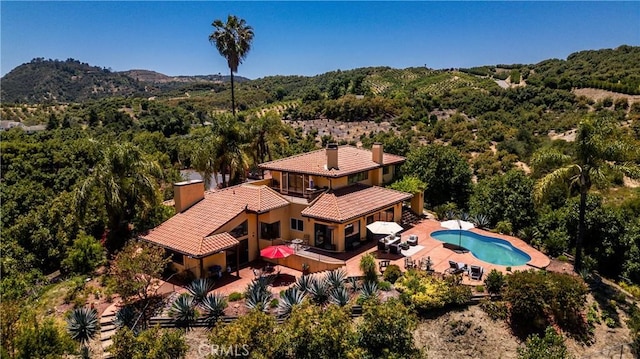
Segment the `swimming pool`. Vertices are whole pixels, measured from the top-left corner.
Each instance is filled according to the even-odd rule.
[[[516,248],[508,241],[496,238],[480,235],[470,231],[450,230],[442,230],[431,233],[431,237],[442,242],[460,246],[466,248],[478,259],[494,264],[508,266],[514,266],[523,265],[530,261],[531,257],[520,249]]]

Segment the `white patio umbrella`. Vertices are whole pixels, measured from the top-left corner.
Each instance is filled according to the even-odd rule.
[[[456,219],[452,220],[449,220],[441,222],[441,226],[448,229],[459,230],[459,247],[461,247],[461,236],[462,230],[468,230],[473,228],[476,226],[472,223],[467,221]]]
[[[367,225],[367,229],[369,229],[372,233],[377,234],[388,234],[386,235],[394,234],[403,230],[402,226],[401,226],[395,222],[377,221]]]

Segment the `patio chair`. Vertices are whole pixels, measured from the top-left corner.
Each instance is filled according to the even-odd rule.
[[[418,243],[418,236],[413,234],[411,235],[410,235],[408,240],[407,241],[410,246],[416,246]]]
[[[410,256],[405,258],[405,269],[410,269],[415,267],[415,261],[411,259],[411,257]]]
[[[384,273],[384,271],[390,264],[390,260],[381,260],[379,263],[379,269],[381,273]]]
[[[467,271],[467,265],[463,263],[459,263],[454,261],[449,261],[449,263],[450,267],[445,270],[445,273],[454,274],[459,274],[464,272]]]
[[[482,276],[483,276],[484,268],[480,266],[472,265],[470,267],[469,277],[473,280],[481,280]]]

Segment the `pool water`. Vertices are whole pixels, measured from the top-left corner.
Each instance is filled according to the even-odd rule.
[[[468,250],[477,258],[483,261],[498,265],[511,266],[516,266],[523,265],[530,261],[531,257],[519,249],[515,248],[512,244],[505,240],[481,235],[468,231],[462,230],[442,230],[431,233],[431,237],[442,242],[460,246]]]

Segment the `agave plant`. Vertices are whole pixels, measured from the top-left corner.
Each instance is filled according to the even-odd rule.
[[[115,316],[114,323],[117,328],[127,327],[130,329],[132,329],[138,314],[134,308],[130,305],[126,305],[118,310]]]
[[[169,312],[169,316],[175,320],[178,327],[182,327],[189,328],[197,318],[198,313],[197,312],[194,305],[194,300],[193,296],[187,293],[182,293],[172,304]]]
[[[461,220],[466,221],[470,221],[472,217],[469,213],[465,212],[461,212],[459,218]]]
[[[223,295],[216,293],[209,293],[200,303],[200,307],[204,310],[203,317],[207,322],[211,325],[215,324],[220,317],[224,315],[224,310],[227,306],[227,303]]]
[[[304,293],[310,293],[310,287],[314,280],[313,276],[309,275],[303,275],[297,279],[295,286],[298,290]]]
[[[361,300],[365,301],[370,299],[377,298],[378,294],[378,287],[377,283],[370,281],[366,281],[362,286],[360,296]]]
[[[335,288],[331,289],[330,294],[330,300],[331,302],[340,306],[344,306],[349,303],[350,297],[349,293],[347,290],[344,286],[343,287]]]
[[[282,292],[281,297],[279,304],[278,310],[280,315],[286,317],[290,315],[291,311],[295,305],[301,304],[305,296],[305,292],[301,291],[296,287],[292,287]]]
[[[326,278],[314,278],[309,289],[309,293],[310,293],[314,302],[319,305],[323,305],[327,303],[329,299],[329,295],[330,285]]]
[[[336,269],[329,272],[326,278],[332,288],[340,288],[344,287],[344,282],[347,276],[346,277],[346,272],[342,269]]]
[[[200,303],[214,287],[214,282],[208,278],[199,278],[191,282],[186,288],[193,297],[194,303]]]
[[[490,217],[484,214],[479,214],[474,217],[470,220],[474,223],[477,228],[481,228],[482,229],[488,227],[490,224]]]
[[[358,279],[356,278],[358,277],[349,277],[347,280],[353,293],[357,292],[360,288]]]
[[[250,309],[257,309],[263,311],[268,311],[270,301],[272,297],[271,292],[265,287],[261,286],[256,280],[249,285],[247,290],[245,293],[245,305]]]
[[[448,220],[456,219],[457,215],[456,211],[452,210],[447,210],[444,214],[445,219]]]
[[[97,310],[83,307],[74,309],[67,320],[67,328],[71,338],[81,343],[85,347],[90,340],[95,337],[99,330],[99,324]]]

